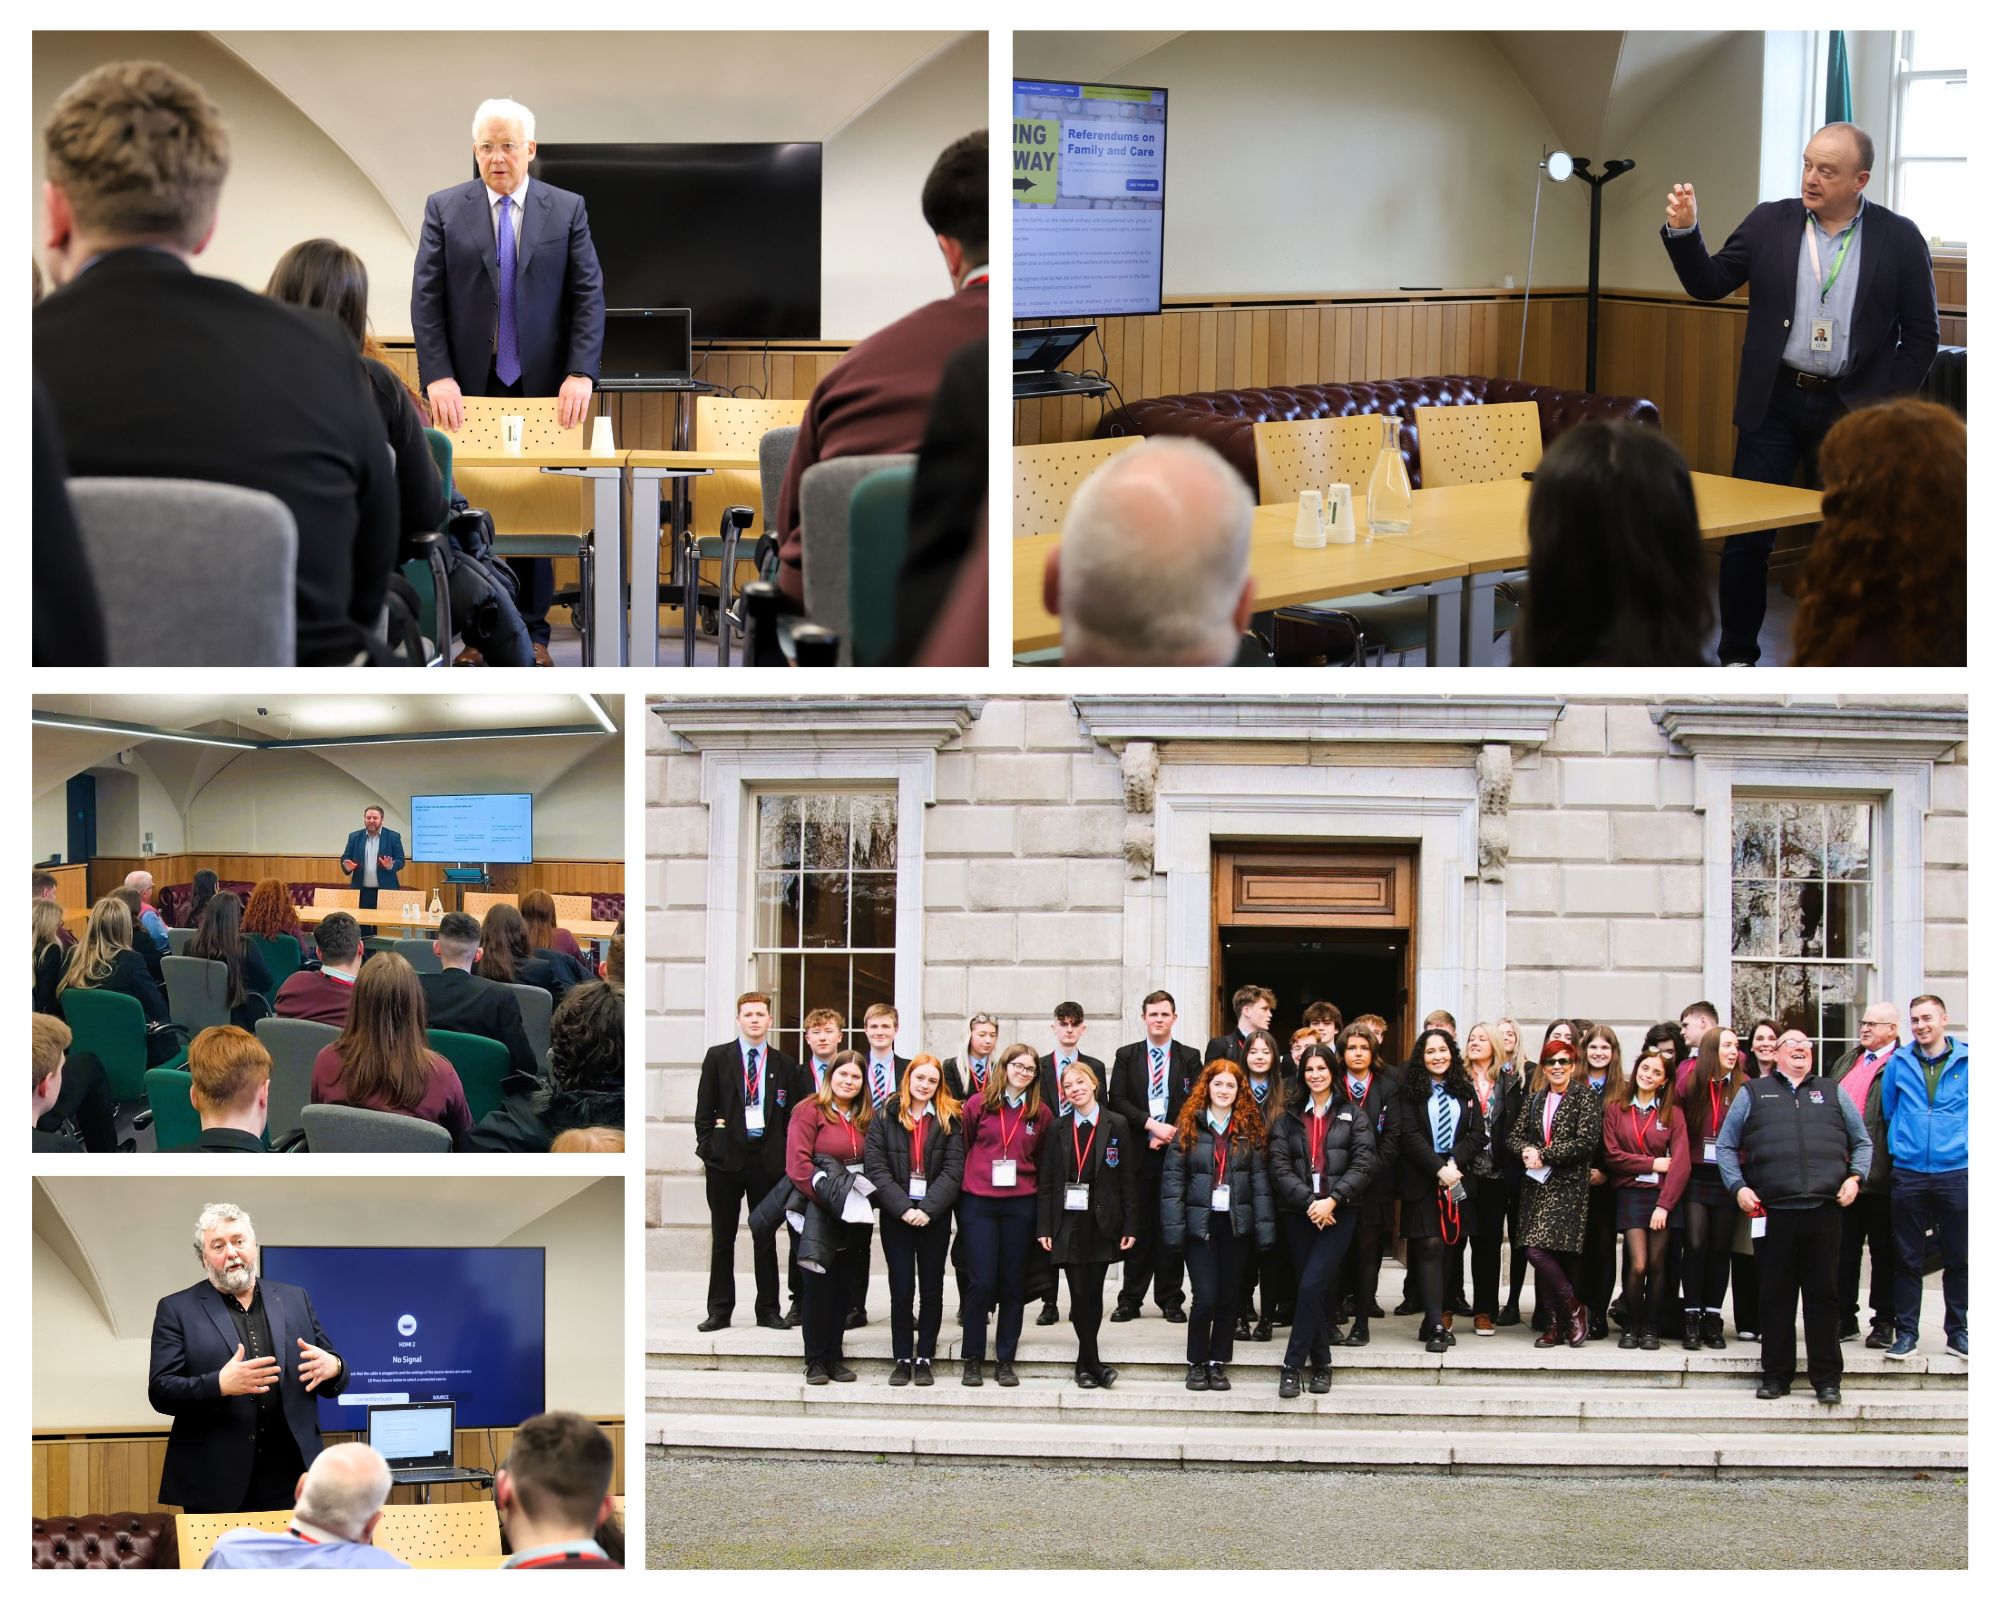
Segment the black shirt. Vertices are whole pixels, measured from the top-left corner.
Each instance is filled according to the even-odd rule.
[[[248,1309],[241,1305],[235,1295],[220,1289],[213,1290],[223,1302],[235,1327],[237,1341],[242,1346],[246,1362],[272,1355],[278,1359],[282,1370],[284,1355],[276,1350],[259,1284],[254,1291]],[[257,1429],[260,1437],[281,1423],[281,1384],[274,1383],[261,1394],[252,1396],[257,1406]]]

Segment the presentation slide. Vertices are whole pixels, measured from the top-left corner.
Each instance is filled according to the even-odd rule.
[[[370,1411],[369,1441],[379,1452],[392,1461],[439,1457],[449,1458],[453,1443],[450,1436],[452,1413],[439,1409],[407,1409],[386,1405]]]
[[[532,861],[533,796],[525,794],[470,794],[413,796],[409,805],[412,824],[411,860],[429,862],[527,863]]]
[[[262,1271],[270,1280],[301,1285],[309,1294],[327,1337],[347,1364],[350,1376],[341,1396],[318,1403],[323,1431],[363,1431],[369,1404],[456,1401],[459,1428],[510,1427],[546,1408],[545,1253],[540,1247],[436,1248],[267,1246],[263,1252]]]
[[[1014,83],[1014,315],[1020,319],[1157,313],[1161,308],[1167,90],[1016,79]]]

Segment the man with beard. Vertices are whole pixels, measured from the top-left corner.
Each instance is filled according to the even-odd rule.
[[[197,1221],[193,1243],[207,1280],[160,1300],[153,1325],[148,1397],[154,1409],[173,1417],[159,1492],[160,1500],[191,1513],[292,1509],[297,1482],[321,1451],[316,1398],[340,1393],[349,1376],[343,1360],[331,1350],[304,1289],[259,1279],[257,1241],[250,1216],[232,1204],[207,1205]]]

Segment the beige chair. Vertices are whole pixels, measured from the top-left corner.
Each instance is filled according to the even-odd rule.
[[[1253,425],[1260,505],[1293,503],[1304,488],[1324,489],[1330,483],[1347,483],[1353,488],[1358,510],[1365,502],[1369,478],[1381,445],[1382,427],[1379,415],[1366,414],[1285,422],[1264,422]]]
[[[198,1569],[203,1566],[217,1539],[224,1533],[237,1528],[252,1528],[268,1532],[281,1532],[290,1526],[293,1513],[287,1509],[273,1511],[193,1514],[181,1513],[175,1515],[177,1553],[181,1569]]]
[[[719,576],[721,515],[730,505],[750,506],[758,515],[741,535],[737,545],[739,566],[752,559],[756,544],[777,506],[765,504],[761,472],[753,470],[715,472],[692,480],[690,504],[691,530],[708,570],[712,582]],[[807,403],[805,399],[768,400],[704,395],[695,399],[694,450],[758,456],[761,438],[768,430],[801,424]],[[733,593],[737,575],[730,575],[729,589]]]
[[[460,452],[499,452],[503,447],[502,418],[517,415],[524,419],[523,454],[582,451],[587,448],[583,423],[565,430],[558,425],[558,397],[499,398],[466,396],[463,401],[466,424],[454,437],[454,484],[472,506],[493,514],[496,555],[508,558],[539,557],[580,561],[579,589],[588,593],[587,563],[583,559],[592,516],[592,493],[589,481],[514,468],[459,465]],[[616,539],[616,530],[607,530],[607,538]]]
[[[338,888],[314,887],[312,904],[315,909],[343,910],[356,911],[360,910],[360,890],[353,888]]]
[[[1426,489],[1509,480],[1536,468],[1543,454],[1539,406],[1531,401],[1492,405],[1416,407],[1410,413],[1418,432],[1422,484]]]
[[[1013,519],[1016,538],[1059,532],[1069,505],[1082,481],[1114,455],[1141,442],[1136,434],[1108,439],[1092,439],[1063,443],[1014,447]]]
[[[562,894],[551,894],[558,921],[592,921],[592,897],[588,895]]]
[[[492,906],[502,903],[518,907],[518,894],[468,891],[463,894],[463,911],[482,921]]]
[[[372,1543],[415,1567],[476,1565],[488,1562],[497,1567],[503,1556],[496,1508],[491,1499],[430,1504],[385,1504]],[[179,1562],[183,1569],[200,1569],[223,1533],[241,1527],[279,1533],[291,1525],[292,1511],[278,1511],[175,1515]]]

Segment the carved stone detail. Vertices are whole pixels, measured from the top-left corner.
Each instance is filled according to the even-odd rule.
[[[1503,742],[1483,745],[1476,762],[1479,807],[1478,836],[1481,880],[1488,882],[1504,882],[1510,843],[1508,816],[1513,778],[1513,762],[1511,746]]]

